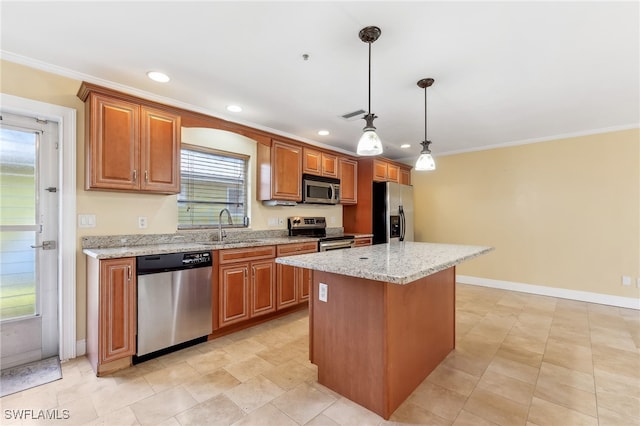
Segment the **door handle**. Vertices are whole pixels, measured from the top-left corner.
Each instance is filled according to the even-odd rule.
[[[43,241],[42,244],[38,245],[32,245],[29,247],[34,248],[41,248],[44,250],[52,250],[56,249],[56,242],[55,240],[51,240],[49,241]]]

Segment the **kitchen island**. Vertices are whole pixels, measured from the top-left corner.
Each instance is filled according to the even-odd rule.
[[[314,270],[309,310],[310,340],[310,361],[318,367],[318,382],[387,419],[455,346],[455,266],[464,261],[491,251],[489,247],[406,242],[401,242],[279,258],[275,262]]]

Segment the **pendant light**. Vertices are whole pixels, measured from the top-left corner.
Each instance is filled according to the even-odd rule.
[[[377,116],[371,112],[371,44],[377,40],[381,34],[381,29],[373,25],[362,29],[359,33],[359,37],[361,40],[369,45],[369,72],[368,77],[369,81],[368,92],[369,101],[368,108],[368,114],[364,117],[366,124],[363,130],[363,133],[357,145],[357,155],[372,156],[381,154],[383,152],[381,140],[376,133],[373,121]]]
[[[425,95],[425,133],[424,140],[421,144],[423,148],[416,162],[415,166],[415,170],[420,171],[424,171],[435,170],[436,166],[429,147],[431,143],[427,138],[427,88],[431,86],[434,82],[434,78],[426,78],[418,81],[417,84],[419,87],[424,89]]]

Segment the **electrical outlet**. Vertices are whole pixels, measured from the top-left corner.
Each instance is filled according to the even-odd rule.
[[[622,276],[622,285],[625,286],[630,286],[631,284],[631,277],[629,276]]]
[[[319,300],[325,302],[327,302],[328,296],[328,285],[324,283],[320,283],[319,286]]]
[[[278,218],[276,217],[269,217],[268,220],[268,226],[277,226],[278,224]]]
[[[148,217],[141,216],[139,217],[138,218],[138,227],[141,229],[146,229],[148,225],[147,218]]]
[[[278,219],[278,225],[282,226],[283,224],[284,226],[284,218],[280,217]]]

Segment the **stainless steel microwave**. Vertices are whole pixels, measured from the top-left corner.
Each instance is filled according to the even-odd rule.
[[[303,174],[302,188],[303,190],[303,203],[318,204],[338,204],[340,201],[340,180],[338,179],[305,174]]]

